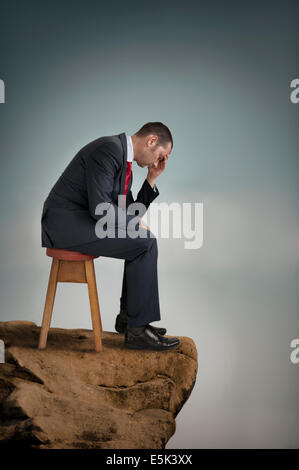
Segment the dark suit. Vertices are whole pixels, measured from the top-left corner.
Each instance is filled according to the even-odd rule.
[[[124,194],[127,160],[127,147],[126,134],[122,133],[117,135],[101,137],[85,145],[73,158],[54,185],[44,203],[41,220],[42,230],[42,247],[51,247],[68,249],[94,255],[117,258],[125,260],[121,300],[121,308],[128,310],[128,326],[135,326],[143,325],[160,319],[157,271],[157,259],[158,251],[156,238],[152,236],[131,238],[125,230],[125,238],[118,238],[117,227],[126,228],[128,222],[133,219],[136,215],[129,215],[125,209],[124,217],[118,219],[118,194]],[[95,215],[95,207],[102,202],[107,202],[116,210],[111,213],[116,226],[116,238],[98,238],[95,231],[95,223],[104,215]],[[134,201],[131,189],[133,174],[131,174],[125,204],[126,209],[131,202],[141,202],[148,208],[150,204],[159,194],[159,190],[154,191],[146,179]],[[146,234],[150,232],[143,230]]]

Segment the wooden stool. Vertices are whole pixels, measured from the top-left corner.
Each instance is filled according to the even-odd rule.
[[[88,255],[77,252],[67,250],[52,248],[47,248],[46,252],[47,256],[52,257],[52,262],[47,291],[40,334],[38,348],[43,349],[46,347],[47,339],[51,321],[54,302],[56,292],[57,282],[66,282],[87,283],[88,287],[91,315],[93,331],[94,331],[95,349],[98,352],[102,351],[102,343],[101,339],[102,327],[98,298],[96,280],[93,259],[99,256]]]

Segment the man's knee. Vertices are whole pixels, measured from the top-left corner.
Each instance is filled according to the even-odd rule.
[[[150,238],[148,239],[150,240],[149,249],[150,249],[155,252],[159,251],[158,250],[157,238],[152,234]]]
[[[148,231],[147,232],[147,237],[141,237],[139,238],[141,245],[143,245],[146,250],[153,250],[157,251],[157,239],[155,235],[152,232]]]

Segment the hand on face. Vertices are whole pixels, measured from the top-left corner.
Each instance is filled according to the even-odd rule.
[[[150,178],[155,178],[161,174],[164,170],[166,166],[166,162],[168,158],[168,155],[166,155],[158,160],[157,162],[152,164],[148,166],[148,176],[152,177]]]

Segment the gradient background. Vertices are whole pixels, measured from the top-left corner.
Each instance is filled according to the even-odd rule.
[[[299,366],[290,362],[290,341],[299,337],[298,294],[299,267],[298,124],[299,106],[290,102],[290,81],[299,76],[298,37],[298,1],[127,1],[0,1],[0,77],[6,84],[6,103],[0,105],[1,205],[1,320],[30,320],[40,325],[49,273],[50,259],[46,258],[40,242],[40,221],[42,206],[47,194],[75,153],[84,145],[97,137],[123,132],[132,135],[147,121],[162,121],[172,130],[175,145],[165,171],[156,181],[161,195],[155,202],[204,202],[204,244],[200,250],[185,250],[183,240],[159,238],[159,285],[162,320],[160,324],[167,327],[169,334],[191,336],[199,351],[199,372],[193,392],[177,418],[177,429],[166,448],[275,448],[299,447]],[[86,285],[58,285],[52,326],[66,328],[91,328],[91,323]],[[95,262],[104,329],[113,332],[115,317],[118,312],[124,261],[102,258]],[[135,197],[147,173],[135,164],[133,190]]]

